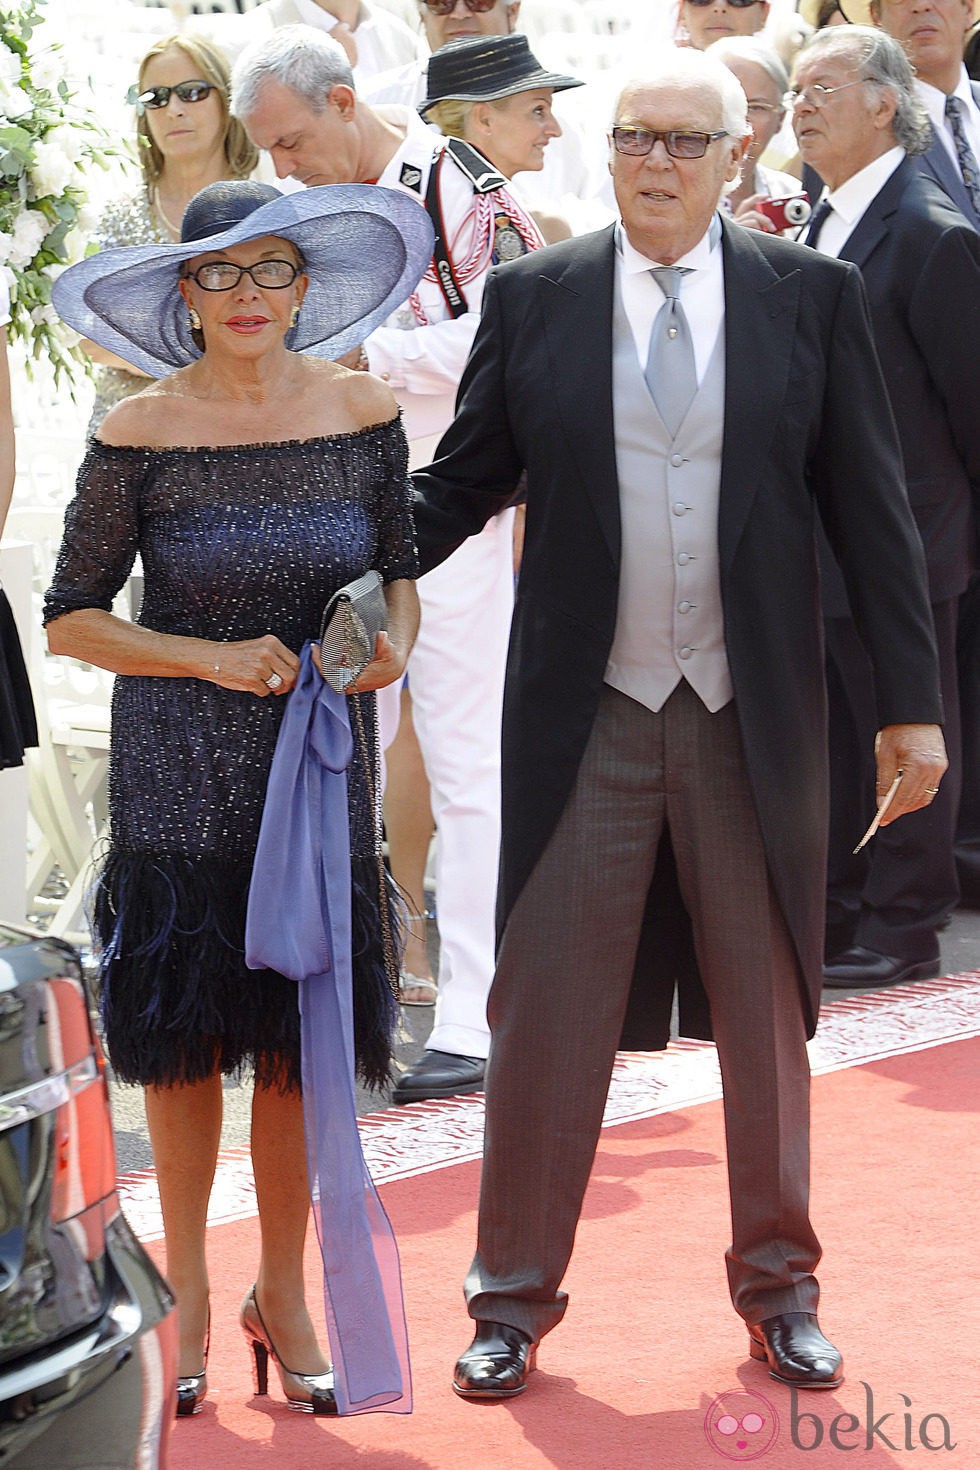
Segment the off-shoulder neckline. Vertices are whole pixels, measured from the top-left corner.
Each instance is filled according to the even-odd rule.
[[[123,453],[143,455],[160,454],[237,453],[285,448],[300,448],[320,444],[334,443],[356,439],[391,428],[401,422],[400,412],[390,419],[350,431],[273,441],[256,441],[237,444],[181,446],[116,445],[106,443],[94,433],[89,440],[89,445],[110,453]]]

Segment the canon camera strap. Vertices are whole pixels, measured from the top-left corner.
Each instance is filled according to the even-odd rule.
[[[433,257],[439,285],[453,319],[460,317],[468,311],[466,299],[460,286],[446,244],[439,188],[439,177],[447,152],[471,183],[475,193],[488,193],[505,186],[508,181],[474,148],[459,138],[450,138],[435,156],[429,175],[425,201],[425,205],[434,229]]]

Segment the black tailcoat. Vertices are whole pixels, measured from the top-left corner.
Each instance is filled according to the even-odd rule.
[[[872,341],[860,275],[853,267],[725,222],[724,226],[726,393],[718,533],[719,566],[727,648],[752,791],[775,890],[800,957],[809,1027],[815,1026],[821,981],[827,805],[826,712],[814,526],[815,500],[845,573],[850,599],[874,661],[880,723],[939,722],[941,710],[922,551],[908,507],[895,428]],[[552,832],[569,795],[596,713],[616,621],[621,529],[613,427],[612,368],[614,232],[611,228],[553,246],[493,271],[488,281],[481,325],[461,384],[456,419],[443,438],[435,464],[417,474],[417,523],[424,567],[434,565],[511,499],[523,471],[527,477],[526,538],[510,645],[503,724],[503,829],[498,911],[502,924]],[[657,1047],[666,1041],[671,994],[688,925],[678,894],[651,896],[657,922],[640,948],[660,983],[642,985],[626,1042]]]

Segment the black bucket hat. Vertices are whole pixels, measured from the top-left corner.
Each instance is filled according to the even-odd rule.
[[[428,62],[427,95],[417,108],[423,118],[431,108],[445,100],[472,102],[492,101],[540,88],[547,88],[557,92],[581,86],[583,82],[579,79],[545,70],[531,51],[526,36],[515,33],[509,35],[483,36],[454,40],[433,53]]]

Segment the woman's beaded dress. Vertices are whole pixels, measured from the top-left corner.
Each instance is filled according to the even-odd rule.
[[[247,970],[243,952],[247,893],[270,766],[285,700],[229,690],[206,679],[118,675],[115,682],[110,770],[110,845],[97,883],[94,910],[102,947],[102,1007],[107,1042],[116,1072],[126,1080],[165,1085],[251,1065],[262,1083],[299,1082],[297,988],[275,972]],[[404,438],[399,419],[355,433],[259,446],[164,449],[113,447],[91,440],[72,505],[44,620],[83,608],[110,609],[139,552],[146,581],[139,623],[160,632],[227,642],[274,634],[296,652],[317,633],[324,604],[339,587],[374,566],[387,582],[417,575]],[[355,1025],[361,1075],[378,1085],[387,1070],[391,1006],[379,918],[380,815],[373,694],[360,699],[370,748],[367,770],[354,718],[355,755],[348,772],[354,906]]]

